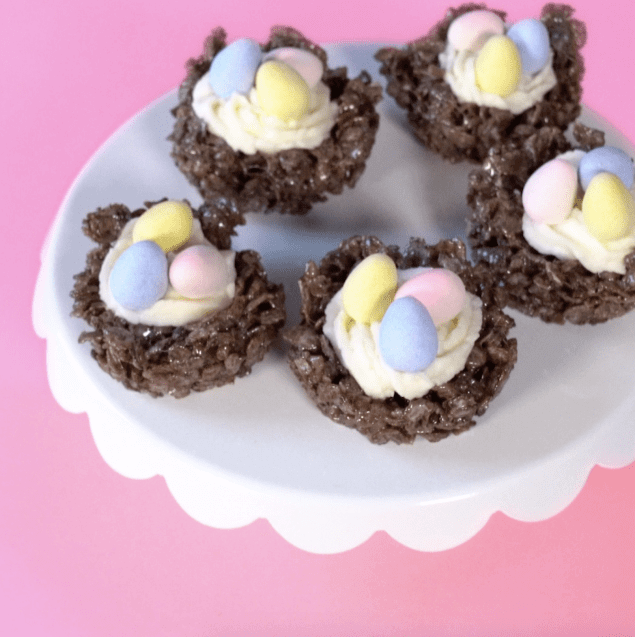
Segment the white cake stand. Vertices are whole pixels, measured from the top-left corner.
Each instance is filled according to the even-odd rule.
[[[635,461],[635,313],[599,326],[554,326],[514,313],[519,350],[518,363],[502,392],[472,430],[433,444],[421,439],[412,445],[372,445],[360,434],[327,420],[309,401],[286,364],[282,342],[245,378],[232,385],[182,399],[154,398],[129,391],[105,374],[91,358],[88,344],[78,345],[78,336],[88,326],[71,316],[73,275],[83,270],[87,252],[95,246],[81,233],[81,220],[95,208],[120,201],[132,208],[161,197],[188,198],[195,206],[201,201],[170,160],[167,138],[172,126],[171,108],[177,103],[175,90],[144,109],[111,137],[82,170],[65,199],[47,238],[34,297],[33,319],[36,332],[47,341],[47,368],[51,390],[62,408],[74,413],[87,412],[95,442],[107,464],[131,479],[163,475],[176,501],[195,519],[215,528],[237,528],[263,517],[294,546],[321,554],[351,549],[382,529],[403,545],[427,552],[448,549],[473,537],[496,510],[518,520],[540,520],[558,513],[577,496],[594,464],[618,468]],[[297,323],[299,302],[297,282],[308,259],[319,260],[341,240],[355,234],[375,234],[385,242],[406,246],[410,236],[421,236],[432,243],[444,237],[465,236],[467,166],[450,166],[416,143],[389,96],[381,105],[381,125],[373,155],[357,187],[318,206],[303,219],[253,215],[234,242],[237,249],[253,248],[260,252],[271,279],[284,283],[288,298],[289,326]],[[379,78],[373,55],[379,44],[328,46],[330,65],[345,64],[354,75],[364,68]],[[586,109],[583,120],[608,132],[607,141],[635,154],[635,149],[607,123]]]

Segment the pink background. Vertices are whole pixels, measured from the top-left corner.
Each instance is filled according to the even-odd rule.
[[[379,532],[358,549],[329,557],[304,553],[280,538],[264,519],[237,530],[215,530],[193,521],[175,503],[160,477],[138,482],[119,476],[104,463],[93,444],[85,415],[68,415],[53,401],[46,378],[45,345],[33,332],[30,313],[41,244],[68,187],[88,158],[128,117],[181,82],[186,58],[199,54],[204,38],[215,25],[224,25],[232,38],[248,36],[264,40],[272,24],[291,24],[316,41],[359,40],[404,42],[423,34],[443,15],[446,2],[398,0],[358,4],[329,0],[317,3],[234,0],[230,2],[124,0],[45,2],[5,3],[0,30],[2,151],[1,161],[4,242],[0,257],[2,311],[0,389],[0,633],[13,636],[102,637],[345,635],[635,635],[635,545],[635,465],[619,470],[594,469],[580,496],[562,514],[541,523],[521,523],[497,513],[476,537],[456,549],[434,554],[416,553]],[[577,15],[589,25],[584,101],[634,140],[632,71],[635,10],[631,2],[578,0]],[[511,20],[538,15],[542,3],[502,1],[493,6],[508,10]]]

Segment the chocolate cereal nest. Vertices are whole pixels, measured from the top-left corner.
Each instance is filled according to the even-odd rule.
[[[193,391],[202,391],[229,383],[249,373],[252,366],[263,358],[285,322],[284,292],[282,286],[269,283],[257,253],[253,251],[244,251],[236,253],[235,264],[237,273],[235,297],[230,306],[200,319],[179,327],[132,324],[116,315],[106,307],[99,294],[99,274],[104,258],[129,220],[140,215],[156,202],[146,202],[146,207],[132,212],[123,204],[113,204],[89,213],[83,223],[83,232],[100,246],[87,254],[86,270],[76,276],[71,296],[75,299],[72,315],[84,319],[92,329],[80,335],[79,342],[91,342],[93,357],[103,370],[132,390],[148,393],[154,396],[170,395],[180,399]],[[200,221],[205,237],[220,249],[230,249],[230,237],[236,223],[245,223],[241,214],[229,205],[224,208],[204,206],[192,212]]]
[[[584,71],[583,61],[579,52],[586,40],[586,26],[572,17],[573,9],[566,5],[548,4],[542,8],[541,19],[548,30],[554,55],[553,66],[558,83],[535,105],[518,115],[501,109],[460,102],[444,79],[444,70],[439,66],[438,55],[445,50],[448,28],[455,18],[469,11],[489,8],[482,4],[465,4],[448,11],[446,17],[425,36],[408,44],[405,49],[385,48],[379,50],[375,56],[381,64],[380,72],[388,77],[387,91],[406,112],[414,133],[424,145],[452,162],[467,160],[482,163],[490,148],[506,140],[522,140],[539,127],[555,126],[564,130],[580,114],[581,82]],[[504,11],[491,10],[505,20]]]
[[[326,69],[326,52],[290,27],[273,27],[269,40],[261,47],[265,52],[278,47],[295,47],[308,50],[320,58],[325,67],[323,79],[338,107],[335,123],[329,135],[318,147],[311,149],[290,149],[271,154],[260,152],[249,154],[233,150],[222,138],[209,132],[205,123],[196,116],[191,105],[193,87],[208,70],[215,55],[226,46],[226,32],[221,28],[215,29],[205,42],[203,55],[187,62],[187,76],[179,90],[179,103],[172,112],[176,119],[173,132],[169,138],[173,143],[172,156],[180,170],[208,202],[214,202],[219,196],[229,198],[249,212],[268,212],[274,210],[282,213],[305,214],[313,203],[326,200],[326,193],[340,194],[345,186],[353,187],[362,173],[374,143],[380,119],[374,107],[381,98],[381,87],[364,71],[357,79],[349,79],[345,68]]]
[[[522,231],[522,190],[530,175],[543,164],[564,152],[571,150],[573,146],[557,128],[542,128],[519,146],[510,144],[492,151],[481,168],[471,172],[469,180],[468,202],[474,210],[470,219],[469,240],[472,247],[472,257],[489,266],[492,276],[501,281],[496,291],[497,301],[547,322],[583,324],[595,324],[623,314],[635,307],[635,250],[625,258],[626,273],[622,275],[610,272],[595,274],[586,270],[576,259],[561,260],[553,256],[540,254],[525,241]],[[579,148],[586,151],[604,144],[604,136],[602,132],[578,124],[572,129]]]
[[[290,345],[289,360],[291,368],[321,412],[336,422],[357,429],[374,443],[381,444],[391,441],[398,443],[412,443],[418,435],[432,441],[465,431],[475,424],[474,417],[482,415],[508,378],[517,358],[517,339],[508,339],[508,333],[515,322],[493,303],[491,287],[493,281],[486,265],[469,265],[464,244],[457,240],[446,240],[434,245],[427,245],[423,239],[412,239],[403,254],[396,246],[386,246],[376,238],[357,236],[342,242],[338,248],[326,255],[319,265],[309,262],[300,283],[302,302],[300,325],[286,332],[284,338]],[[479,296],[483,302],[483,323],[481,331],[463,370],[447,383],[434,388],[421,398],[409,400],[397,395],[387,399],[375,399],[366,395],[340,361],[329,340],[322,332],[327,304],[340,288],[355,265],[371,254],[379,252],[388,254],[400,269],[423,266],[442,267],[455,271],[462,279],[468,291]]]

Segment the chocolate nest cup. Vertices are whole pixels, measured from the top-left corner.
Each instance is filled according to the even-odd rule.
[[[545,321],[554,323],[595,324],[622,315],[635,307],[635,249],[625,259],[626,274],[622,275],[611,272],[591,273],[576,259],[561,260],[553,256],[540,254],[527,243],[522,233],[522,190],[530,175],[544,163],[574,148],[559,129],[544,128],[539,130],[520,146],[508,145],[492,151],[482,168],[472,171],[469,178],[468,203],[474,209],[469,221],[469,238],[473,258],[486,264],[500,283],[495,292],[498,302]],[[579,149],[586,151],[604,144],[604,133],[576,123],[573,132]]]
[[[517,339],[508,339],[508,333],[515,322],[492,302],[491,279],[488,268],[483,265],[472,266],[467,260],[465,245],[458,240],[446,240],[432,246],[419,239],[412,239],[403,254],[394,246],[385,246],[378,238],[357,236],[342,242],[338,248],[326,255],[319,265],[309,262],[300,283],[302,302],[300,325],[285,332],[284,338],[290,344],[289,361],[292,370],[322,413],[336,422],[357,429],[374,443],[381,444],[391,441],[398,443],[412,443],[418,435],[432,441],[465,431],[475,424],[474,417],[482,415],[507,379],[517,359]],[[460,276],[468,291],[479,296],[483,302],[483,322],[480,334],[462,371],[449,381],[432,389],[424,397],[408,400],[398,395],[385,399],[372,398],[366,395],[341,362],[329,340],[322,332],[327,304],[342,286],[354,266],[372,253],[387,253],[400,269],[424,266],[448,268]]]
[[[169,138],[173,143],[172,155],[179,169],[198,190],[205,201],[214,203],[219,197],[231,200],[248,212],[277,212],[293,214],[306,214],[314,202],[325,201],[327,193],[340,194],[345,186],[353,187],[364,170],[374,142],[379,123],[375,105],[381,98],[381,87],[364,71],[357,79],[348,79],[345,68],[327,69],[325,51],[293,29],[286,27],[274,27],[268,42],[262,46],[264,52],[281,47],[295,47],[310,51],[323,62],[325,69],[322,80],[329,88],[332,101],[337,100],[338,108],[334,126],[321,144],[314,149],[291,149],[269,154],[261,152],[249,154],[234,150],[220,137],[209,132],[206,124],[195,115],[192,106],[192,92],[195,85],[208,70],[215,55],[226,46],[226,32],[219,27],[206,39],[203,56],[187,62],[187,76],[179,90],[179,103],[172,112],[176,119],[174,130]]]
[[[79,342],[91,342],[92,356],[104,371],[129,389],[150,394],[155,397],[167,395],[182,399],[192,391],[203,391],[233,382],[235,378],[247,375],[254,364],[261,360],[269,349],[285,321],[285,296],[281,285],[269,283],[257,253],[253,251],[236,252],[235,265],[237,274],[235,297],[228,307],[181,326],[152,326],[130,323],[106,307],[99,294],[99,273],[104,259],[129,220],[140,215],[156,202],[146,202],[145,207],[132,212],[123,204],[113,204],[89,213],[83,223],[83,232],[100,246],[87,254],[86,270],[75,276],[75,283],[71,295],[74,299],[72,315],[84,319],[93,330],[81,333]],[[242,215],[230,207],[224,209],[203,206],[192,213],[200,221],[204,236],[220,249],[229,249],[232,230],[236,223],[244,222]]]
[[[393,97],[399,106],[405,109],[414,133],[426,147],[453,162],[468,160],[480,163],[487,157],[489,149],[507,140],[522,140],[542,126],[555,126],[563,130],[580,115],[581,83],[584,67],[579,51],[586,41],[586,29],[583,23],[572,18],[573,9],[566,5],[548,4],[542,9],[541,18],[548,30],[553,54],[553,67],[558,83],[536,104],[517,116],[506,110],[460,102],[444,79],[445,71],[439,66],[438,55],[445,50],[449,26],[456,17],[473,10],[488,9],[485,4],[465,4],[449,10],[445,18],[434,27],[429,34],[408,44],[405,49],[385,48],[379,50],[375,57],[381,64],[380,72],[388,77],[387,93]],[[490,10],[505,20],[506,12]]]

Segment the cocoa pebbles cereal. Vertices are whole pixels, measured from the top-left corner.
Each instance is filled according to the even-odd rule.
[[[604,133],[579,125],[574,126],[575,145],[569,142],[562,132],[554,128],[541,128],[520,145],[508,144],[492,151],[481,168],[473,171],[469,179],[468,201],[473,210],[470,220],[469,237],[473,258],[488,267],[493,278],[500,282],[494,293],[498,303],[553,323],[595,324],[622,315],[635,307],[635,244],[632,161],[622,150],[604,146]],[[622,173],[625,184],[613,172]],[[574,185],[568,185],[570,172]]]
[[[471,266],[467,260],[465,246],[458,240],[447,240],[430,246],[420,239],[413,239],[403,252],[394,246],[385,246],[377,238],[358,236],[344,241],[317,264],[309,262],[300,283],[302,301],[300,325],[285,331],[284,338],[290,344],[289,359],[291,368],[310,398],[324,415],[336,422],[356,429],[374,443],[411,443],[419,436],[433,442],[470,428],[501,389],[516,362],[517,353],[516,340],[507,336],[515,322],[494,303],[488,266]],[[364,339],[377,337],[377,349],[392,369],[377,370],[381,387],[375,387],[374,368],[350,355],[347,340],[355,341],[360,333]],[[440,278],[450,281],[450,295],[439,306],[434,300]],[[438,338],[438,354],[430,360],[429,342]],[[393,381],[407,397],[391,389]],[[456,359],[453,351],[460,352],[464,359]],[[451,359],[449,372],[443,359]],[[351,361],[351,372],[343,360]],[[424,368],[422,372],[402,372]]]
[[[573,9],[565,5],[548,4],[543,8],[540,19],[530,18],[507,25],[504,11],[490,10],[483,4],[465,4],[447,11],[446,17],[425,36],[410,43],[403,49],[390,47],[379,50],[375,56],[381,64],[380,72],[388,78],[387,92],[405,110],[414,133],[426,147],[453,162],[468,160],[481,163],[485,158],[490,148],[508,140],[523,140],[538,128],[546,126],[566,129],[580,114],[581,84],[584,68],[580,51],[586,40],[586,30],[583,23],[573,18]]]
[[[281,285],[269,283],[256,251],[233,252],[230,248],[230,237],[236,224],[245,222],[242,215],[231,206],[215,208],[207,204],[193,211],[186,201],[161,201],[133,211],[121,204],[113,204],[89,213],[83,223],[83,232],[99,245],[87,255],[86,269],[75,277],[73,315],[86,321],[91,328],[81,334],[79,341],[90,343],[92,356],[104,371],[129,389],[159,396],[186,397],[191,391],[202,391],[229,383],[249,373],[253,365],[265,356],[285,321],[284,292]]]
[[[179,89],[179,102],[173,113],[176,120],[171,137],[173,158],[180,170],[209,203],[226,197],[245,211],[305,214],[315,202],[326,200],[327,194],[340,194],[345,186],[353,187],[362,173],[373,146],[379,122],[375,106],[381,98],[381,87],[365,72],[355,79],[348,79],[346,68],[328,69],[325,51],[290,27],[275,27],[265,45],[248,39],[236,40],[228,44],[225,31],[219,27],[206,39],[203,55],[187,62],[187,76]]]

